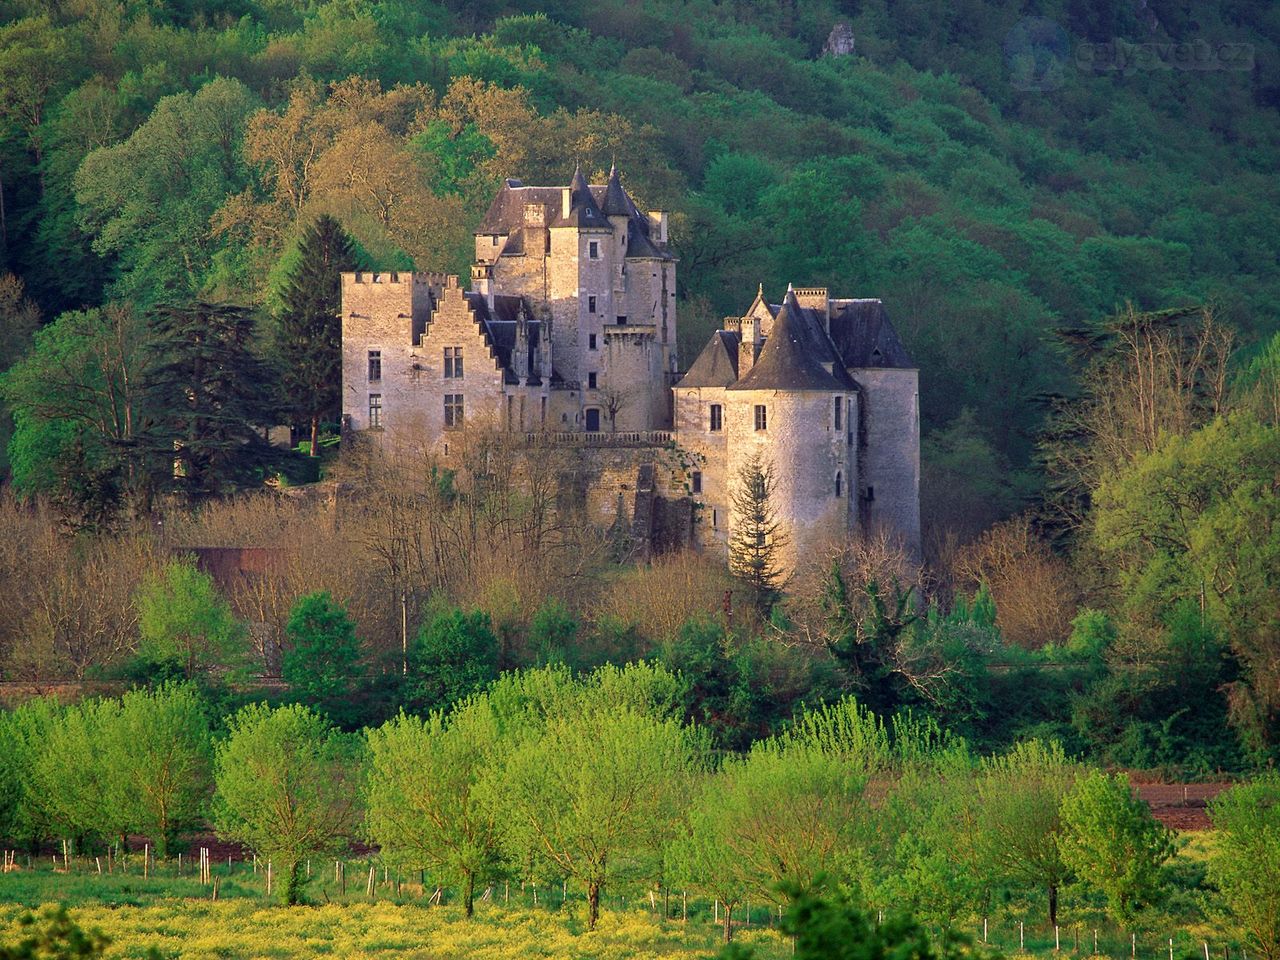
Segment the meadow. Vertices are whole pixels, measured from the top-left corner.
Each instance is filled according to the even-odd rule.
[[[266,869],[249,861],[216,859],[212,871],[219,882],[216,901],[185,858],[180,876],[176,858],[152,867],[143,878],[139,852],[123,871],[99,874],[94,858],[71,859],[69,872],[51,855],[32,860],[17,854],[13,872],[0,875],[0,945],[9,942],[22,915],[50,903],[67,903],[74,921],[86,929],[97,927],[111,938],[107,958],[145,958],[153,948],[162,956],[194,960],[321,957],[490,958],[527,957],[600,958],[704,958],[716,955],[722,934],[712,902],[674,892],[667,901],[668,919],[662,919],[663,900],[633,889],[630,896],[609,896],[595,932],[587,932],[584,899],[571,891],[563,903],[560,889],[539,888],[536,906],[533,885],[497,885],[468,921],[458,903],[431,904],[434,885],[402,882],[374,857],[344,861],[345,888],[335,880],[332,861],[305,885],[307,904],[289,909],[266,895]],[[1195,891],[1182,887],[1130,929],[1112,924],[1081,900],[1065,913],[1055,946],[1054,930],[1044,922],[1043,904],[1035,899],[995,897],[989,918],[970,917],[956,926],[981,952],[985,922],[987,949],[996,954],[1030,957],[1166,958],[1249,957],[1238,936]],[[755,903],[747,927],[742,907],[735,909],[735,941],[752,946],[762,960],[792,956],[790,941],[775,929],[777,905]],[[1200,876],[1215,841],[1212,831],[1182,833],[1176,869],[1184,881]],[[375,892],[369,897],[365,880],[371,867],[375,873]]]

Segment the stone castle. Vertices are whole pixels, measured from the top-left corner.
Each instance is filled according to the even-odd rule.
[[[754,458],[771,468],[775,484],[770,506],[787,538],[779,559],[788,568],[821,540],[882,528],[920,549],[918,374],[878,300],[831,299],[824,288],[789,289],[776,305],[760,290],[743,316],[727,318],[682,377],[677,349],[675,259],[668,246],[666,212],[641,212],[613,169],[604,185],[589,185],[579,169],[567,187],[538,187],[507,179],[477,230],[469,291],[453,276],[425,273],[344,273],[342,278],[343,430],[424,442],[447,461],[452,438],[471,428],[508,430],[533,445],[568,444],[587,475],[588,501],[602,522],[628,524],[641,544],[650,542],[656,515],[666,517],[665,541],[725,551],[734,525],[732,495],[743,465]]]

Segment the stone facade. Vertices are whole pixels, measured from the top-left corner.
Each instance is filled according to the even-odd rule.
[[[576,445],[593,468],[576,474],[588,515],[597,522],[631,528],[645,551],[655,544],[687,542],[724,553],[733,531],[733,493],[745,464],[756,457],[774,476],[773,509],[788,541],[779,558],[787,568],[818,541],[885,527],[919,551],[919,437],[917,373],[878,300],[831,300],[825,288],[789,289],[781,304],[770,304],[762,289],[742,316],[727,318],[683,377],[677,381],[675,259],[668,250],[666,214],[639,212],[613,170],[605,185],[589,185],[577,171],[568,187],[530,187],[508,179],[477,230],[469,291],[453,276],[422,273],[345,273],[342,278],[344,428],[429,446],[446,459],[459,432],[476,425],[525,433],[532,444]]]

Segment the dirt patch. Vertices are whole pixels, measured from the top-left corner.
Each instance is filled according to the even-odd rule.
[[[1207,804],[1215,796],[1229,787],[1229,783],[1173,784],[1157,783],[1145,783],[1136,785],[1137,795],[1149,804],[1155,817],[1171,829],[1182,831],[1206,830],[1212,827],[1207,812]]]

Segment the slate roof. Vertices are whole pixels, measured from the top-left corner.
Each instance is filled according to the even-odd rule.
[[[851,368],[883,368],[914,369],[915,365],[888,317],[882,301],[878,299],[832,300],[831,305],[830,336],[844,361],[845,366]]]
[[[806,310],[800,306],[793,292],[789,291],[773,322],[771,330],[752,369],[742,378],[727,388],[735,390],[798,390],[851,391],[857,388],[819,320],[815,318],[816,311]],[[826,364],[832,366],[829,373]]]
[[[524,208],[526,204],[541,204],[548,209],[548,226],[611,229],[610,216],[628,217],[627,258],[674,259],[666,247],[651,237],[649,218],[639,210],[621,185],[616,167],[611,170],[608,183],[599,185],[588,185],[580,169],[576,169],[570,185],[570,215],[563,216],[563,187],[527,186],[515,178],[506,180],[476,230],[476,234],[508,236],[500,255],[518,255],[527,251],[524,233]]]
[[[720,330],[715,332],[686,374],[678,383],[677,387],[727,387],[737,381],[740,335],[734,331]]]

